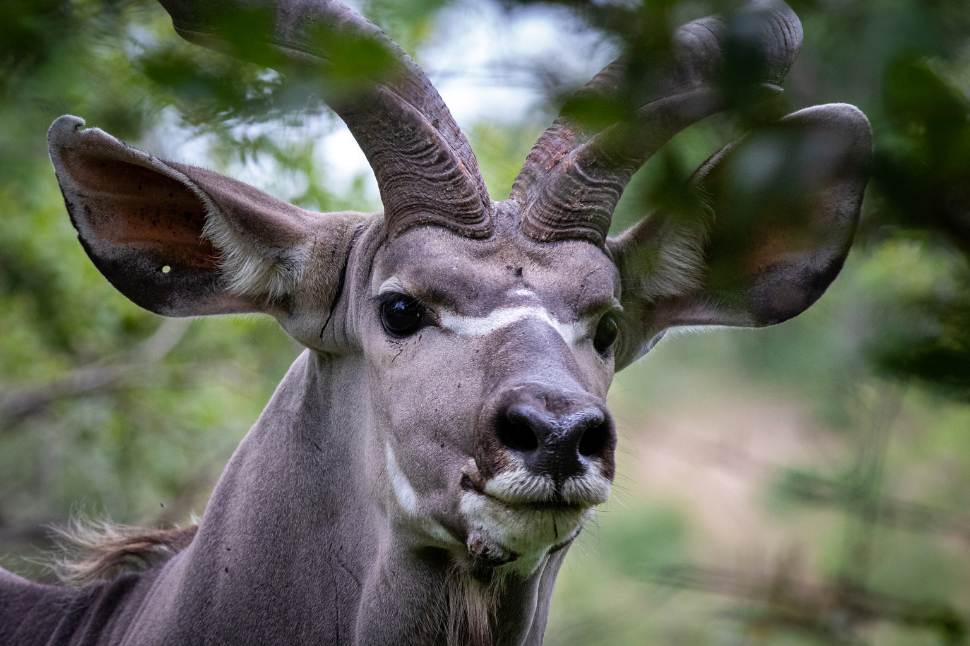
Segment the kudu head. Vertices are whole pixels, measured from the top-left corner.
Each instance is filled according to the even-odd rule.
[[[694,21],[677,30],[670,53],[632,89],[630,66],[621,58],[592,79],[576,98],[626,106],[608,122],[584,123],[570,105],[533,147],[507,201],[491,202],[468,143],[421,69],[374,25],[335,1],[305,0],[195,2],[162,0],[182,37],[288,71],[329,75],[336,65],[326,46],[333,41],[365,43],[389,62],[378,75],[351,88],[325,83],[326,100],[348,126],[374,169],[385,211],[379,214],[308,212],[214,172],[155,159],[70,116],[59,118],[49,130],[50,154],[72,219],[86,252],[106,277],[134,303],[168,317],[261,311],[275,317],[289,334],[326,361],[352,366],[355,388],[331,383],[331,400],[352,401],[356,419],[348,421],[367,457],[380,506],[404,543],[447,549],[456,561],[478,571],[504,565],[529,571],[541,558],[573,541],[594,506],[607,500],[613,478],[616,432],[605,399],[614,374],[647,352],[667,328],[703,325],[766,326],[792,318],[818,299],[840,270],[856,229],[870,152],[869,122],[853,106],[829,105],[799,111],[716,153],[684,188],[686,208],[659,210],[617,237],[608,237],[612,213],[631,175],[679,130],[727,107],[722,77],[729,31],[720,17]],[[800,47],[801,26],[787,6],[778,2],[746,8],[758,92],[776,92]],[[241,43],[220,26],[222,17],[245,10],[263,27]]]

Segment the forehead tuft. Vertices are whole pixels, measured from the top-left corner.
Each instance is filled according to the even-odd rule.
[[[607,309],[619,295],[619,278],[615,265],[601,249],[587,242],[569,241],[554,243],[536,243],[515,232],[500,232],[488,240],[471,240],[437,227],[427,226],[412,229],[386,243],[375,259],[371,290],[373,295],[390,284],[396,285],[428,305],[444,307],[465,315],[481,315],[524,299],[530,299],[569,319]]]

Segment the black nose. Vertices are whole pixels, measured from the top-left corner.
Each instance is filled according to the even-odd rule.
[[[496,422],[498,439],[505,448],[521,456],[528,469],[536,474],[550,476],[558,484],[569,477],[584,473],[589,459],[608,457],[615,445],[615,435],[609,413],[597,406],[585,406],[572,411],[557,413],[532,403],[514,403],[499,412]]]

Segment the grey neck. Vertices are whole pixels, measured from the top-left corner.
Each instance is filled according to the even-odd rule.
[[[157,578],[153,577],[137,621],[128,627],[125,644],[253,643],[274,644],[447,644],[449,632],[483,644],[541,644],[554,581],[566,549],[551,555],[526,579],[512,575],[491,577],[496,588],[491,590],[487,577],[456,583],[451,560],[444,550],[402,543],[386,512],[386,475],[379,459],[382,443],[355,405],[368,388],[359,358],[324,357],[308,350],[296,360],[256,424],[238,448],[215,487],[196,538],[188,548],[163,566]],[[483,594],[493,601],[492,641],[467,636],[470,620],[463,615],[481,610],[481,600],[459,598],[466,593]],[[358,392],[358,397],[340,397],[343,392]]]

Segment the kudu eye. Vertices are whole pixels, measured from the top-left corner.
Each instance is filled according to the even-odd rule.
[[[380,306],[381,321],[384,328],[391,335],[401,337],[410,335],[417,331],[424,323],[425,315],[424,309],[419,302],[409,296],[401,294],[394,294],[382,302]]]
[[[604,354],[612,347],[618,337],[619,329],[615,318],[613,314],[607,312],[600,320],[597,326],[593,339],[593,345],[597,352]]]

